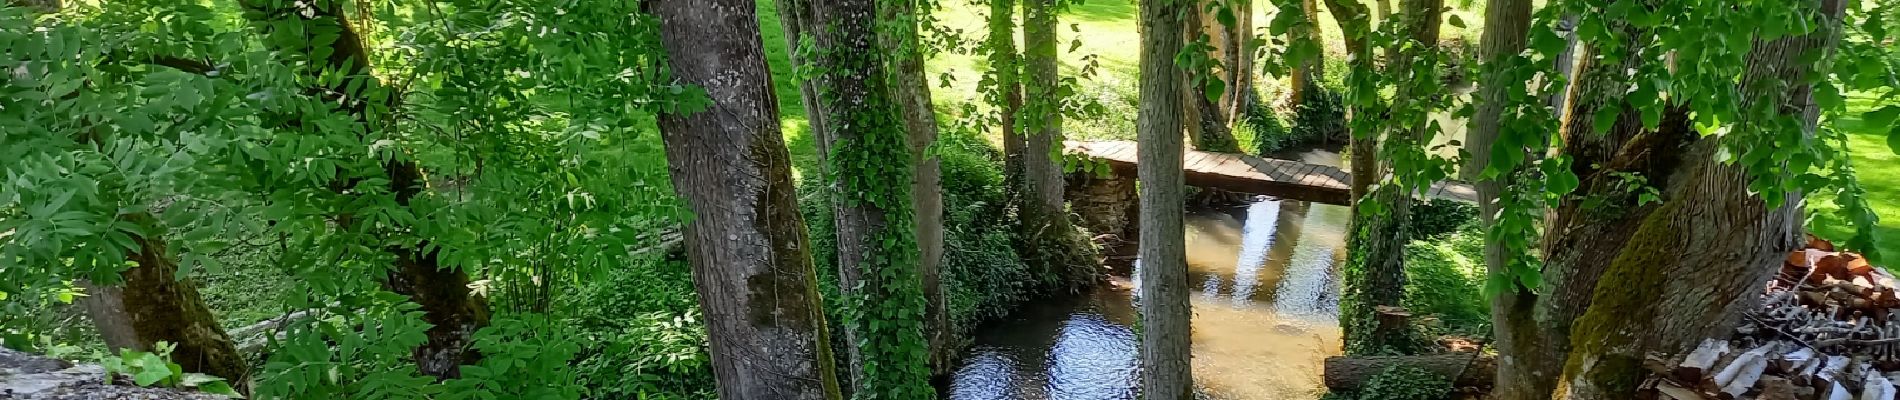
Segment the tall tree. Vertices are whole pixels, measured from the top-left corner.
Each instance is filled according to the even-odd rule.
[[[851,343],[853,393],[859,398],[917,399],[933,397],[923,319],[926,307],[921,287],[911,191],[914,176],[913,153],[894,94],[889,50],[878,46],[878,0],[813,1],[819,52],[821,100],[827,113],[829,162],[837,231],[840,284],[848,297],[847,343]]]
[[[1252,95],[1254,76],[1254,0],[1230,0],[1228,4],[1237,18],[1233,25],[1223,25],[1220,47],[1224,69],[1223,79],[1228,83],[1219,103],[1223,114],[1227,117],[1225,124],[1230,127],[1237,125],[1253,99]]]
[[[1026,145],[1022,126],[1018,123],[1024,103],[1021,81],[1021,60],[1016,41],[1015,9],[1019,0],[989,0],[990,12],[987,22],[988,29],[984,47],[991,70],[989,80],[990,89],[986,93],[986,100],[997,109],[997,121],[1004,142],[1003,147],[1005,162],[1005,184],[1013,202],[1020,198],[1024,168],[1023,153]]]
[[[776,11],[779,16],[791,63],[795,69],[810,66],[811,60],[806,60],[807,54],[801,50],[801,43],[813,34],[810,30],[814,25],[810,0],[775,0]],[[823,110],[818,91],[811,79],[798,79],[798,85],[807,123],[807,131],[815,136],[816,151],[821,159],[828,154],[822,137],[827,131],[825,121],[827,113]]]
[[[1357,0],[1324,0],[1340,30],[1346,50],[1348,74],[1377,74],[1370,37],[1374,26],[1366,6]],[[1351,127],[1357,124],[1348,123],[1349,135],[1349,173],[1353,178],[1350,187],[1350,197],[1355,204],[1366,194],[1378,175],[1376,158],[1358,156],[1375,154],[1377,134]],[[1349,121],[1373,116],[1361,115],[1360,107],[1349,107],[1346,116]],[[1347,91],[1367,91],[1361,88],[1347,87]]]
[[[367,136],[383,133],[391,127],[377,119],[400,99],[375,76],[367,47],[339,1],[318,1],[311,6],[271,0],[246,0],[247,15],[265,37],[263,42],[291,56],[307,58],[301,69],[312,92],[320,93],[354,121],[351,127],[357,134]],[[418,238],[411,244],[391,244],[383,247],[394,262],[382,283],[392,292],[404,295],[422,307],[424,321],[432,325],[426,332],[427,340],[412,353],[422,373],[445,379],[459,377],[459,366],[480,359],[470,340],[475,332],[489,323],[487,300],[470,290],[468,273],[456,267],[443,265],[428,238]],[[374,178],[386,181],[394,206],[405,209],[425,193],[423,169],[413,161],[395,156],[382,162]],[[351,189],[366,178],[339,174],[338,180],[330,183],[330,189],[351,198],[364,195]],[[356,210],[339,210],[333,218],[341,231],[370,229],[357,221]],[[290,121],[291,128],[304,128],[302,121]]]
[[[1141,31],[1140,76],[1138,117],[1139,244],[1140,304],[1142,333],[1141,351],[1141,386],[1146,400],[1187,400],[1193,398],[1190,350],[1191,311],[1185,256],[1183,146],[1182,127],[1182,69],[1176,66],[1175,59],[1184,47],[1181,33],[1185,25],[1181,15],[1194,5],[1192,0],[1147,0],[1139,3]]]
[[[1643,359],[1648,352],[1682,353],[1704,338],[1723,334],[1759,301],[1759,290],[1775,271],[1775,260],[1797,246],[1801,230],[1801,193],[1794,190],[1750,192],[1762,175],[1748,164],[1726,161],[1721,154],[1738,146],[1735,138],[1760,136],[1770,143],[1785,138],[1800,141],[1814,137],[1818,115],[1814,87],[1835,46],[1847,0],[1811,0],[1792,4],[1797,23],[1818,28],[1792,35],[1756,37],[1744,56],[1734,100],[1732,138],[1698,133],[1687,106],[1676,102],[1644,104],[1640,93],[1656,88],[1639,86],[1628,92],[1635,106],[1620,108],[1612,133],[1626,125],[1649,128],[1611,144],[1568,136],[1564,150],[1606,158],[1601,168],[1583,176],[1582,192],[1572,197],[1596,196],[1620,202],[1624,217],[1605,220],[1573,207],[1560,208],[1551,227],[1569,227],[1545,249],[1559,252],[1549,257],[1572,268],[1601,269],[1586,312],[1569,328],[1569,353],[1552,397],[1568,399],[1626,398],[1640,386]],[[1580,80],[1573,107],[1596,101],[1587,92],[1601,86],[1614,91],[1629,84],[1612,84],[1629,69],[1604,71],[1605,65],[1590,63],[1578,68]],[[1632,175],[1645,177],[1656,188],[1655,199],[1627,201],[1614,192]],[[1577,234],[1590,234],[1621,244],[1610,248],[1589,245]],[[1640,71],[1672,71],[1650,58],[1624,53],[1625,58],[1649,58]],[[1724,277],[1711,280],[1672,279],[1685,274]],[[1580,59],[1591,60],[1604,48],[1591,46]],[[1644,44],[1647,35],[1626,35],[1623,39]],[[1613,28],[1636,30],[1612,19]],[[1788,177],[1777,168],[1768,174]],[[1595,115],[1573,110],[1570,115]]]
[[[1522,152],[1521,147],[1509,146],[1494,151],[1501,126],[1501,119],[1508,101],[1506,94],[1514,85],[1521,87],[1523,83],[1507,73],[1507,67],[1525,48],[1530,26],[1532,1],[1527,0],[1487,0],[1485,7],[1485,22],[1478,55],[1482,70],[1475,104],[1476,110],[1464,142],[1471,154],[1461,171],[1466,181],[1475,182],[1481,221],[1488,229],[1495,226],[1502,191],[1513,184],[1524,164],[1508,170],[1491,172],[1494,176],[1482,176],[1496,151]],[[1535,338],[1520,338],[1520,330],[1533,322],[1526,306],[1536,301],[1535,292],[1513,283],[1509,288],[1492,296],[1493,344],[1504,354],[1524,354],[1537,351]],[[1537,382],[1532,369],[1519,366],[1517,357],[1501,357],[1496,381],[1514,383],[1497,385],[1491,396],[1500,400],[1536,400],[1548,396],[1552,388],[1519,383]],[[1502,241],[1491,240],[1486,243],[1483,256],[1489,274],[1509,276],[1509,250]]]
[[[1376,156],[1384,161],[1375,174],[1361,175],[1354,171],[1355,185],[1362,179],[1382,179],[1380,185],[1356,204],[1353,220],[1352,265],[1346,275],[1346,309],[1341,310],[1347,351],[1352,353],[1411,352],[1418,346],[1410,329],[1401,319],[1384,317],[1381,307],[1402,307],[1405,283],[1403,248],[1411,239],[1407,231],[1414,195],[1421,187],[1431,184],[1418,179],[1419,164],[1427,162],[1422,153],[1414,151],[1425,141],[1433,99],[1439,97],[1437,81],[1436,45],[1439,34],[1443,7],[1443,0],[1409,0],[1404,3],[1402,29],[1406,36],[1391,44],[1387,54],[1393,54],[1391,65],[1379,76],[1397,88],[1388,107],[1374,112],[1360,112],[1356,117],[1377,118],[1382,127],[1374,127],[1367,121],[1354,121],[1355,131],[1374,130],[1381,132],[1354,132],[1356,141],[1361,134],[1382,133],[1380,153]],[[1362,91],[1352,95],[1362,99],[1379,96],[1376,92]],[[1355,163],[1373,154],[1355,152],[1352,156]],[[1363,90],[1367,85],[1354,83],[1355,88]],[[1354,71],[1356,75],[1371,71]]]
[[[1086,266],[1095,262],[1065,206],[1065,180],[1059,155],[1062,138],[1064,83],[1059,70],[1057,27],[1059,14],[1067,0],[1024,0],[1024,91],[1026,98],[1020,121],[1024,135],[1021,201],[1021,234],[1025,239],[1019,249],[1032,268],[1044,277],[1048,287],[1075,289],[1088,276]]]
[[[902,112],[916,171],[911,190],[916,212],[915,223],[920,256],[918,269],[923,281],[923,291],[926,304],[925,331],[930,348],[930,365],[934,376],[947,375],[954,366],[953,340],[941,268],[944,250],[943,203],[940,160],[929,150],[938,138],[938,120],[932,103],[928,77],[923,69],[928,50],[919,35],[920,25],[926,21],[918,0],[880,1],[882,20],[895,22],[895,27],[880,31],[884,47],[893,52],[894,96]]]
[[[648,10],[658,17],[671,71],[680,82],[705,88],[712,109],[694,113],[661,113],[659,122],[674,185],[696,216],[686,225],[686,247],[705,320],[721,399],[840,399],[805,226],[797,211],[789,158],[780,132],[779,113],[751,0],[721,0],[711,5],[689,0],[656,0],[648,3]]]

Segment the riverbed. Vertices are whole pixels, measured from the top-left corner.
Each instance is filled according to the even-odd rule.
[[[1323,358],[1341,353],[1338,324],[1339,266],[1343,264],[1345,231],[1350,210],[1339,206],[1260,198],[1246,205],[1191,211],[1186,219],[1189,280],[1198,287],[1192,295],[1194,376],[1203,398],[1225,400],[1282,400],[1315,399],[1324,393],[1320,378]],[[952,400],[1022,399],[1027,400],[1116,400],[1137,398],[1138,349],[1135,283],[1127,277],[1115,277],[1106,285],[1086,293],[1031,304],[1005,319],[980,328],[945,393]]]

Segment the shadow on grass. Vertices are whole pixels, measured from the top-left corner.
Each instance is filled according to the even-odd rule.
[[[1066,14],[1086,21],[1097,22],[1109,22],[1132,21],[1136,19],[1138,9],[1134,0],[1085,0],[1077,4],[1071,5]]]

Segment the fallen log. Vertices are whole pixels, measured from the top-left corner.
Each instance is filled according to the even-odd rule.
[[[1400,366],[1416,368],[1444,377],[1456,387],[1491,387],[1494,380],[1497,368],[1495,356],[1468,352],[1403,356],[1337,356],[1327,358],[1324,362],[1323,382],[1332,391],[1350,391],[1360,389],[1375,376],[1390,368]]]

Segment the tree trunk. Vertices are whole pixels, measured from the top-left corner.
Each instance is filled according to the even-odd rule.
[[[1254,75],[1254,50],[1251,45],[1253,37],[1253,0],[1233,0],[1238,26],[1230,27],[1225,38],[1225,49],[1228,80],[1227,91],[1220,103],[1222,109],[1227,119],[1225,123],[1229,128],[1237,125],[1251,105]]]
[[[988,94],[990,103],[997,108],[998,122],[1001,133],[1005,163],[1005,185],[1012,201],[1020,201],[1024,170],[1023,164],[1025,141],[1022,127],[1017,123],[1024,104],[1020,75],[1022,68],[1017,48],[1014,15],[1017,0],[990,0],[990,14],[988,22],[988,61],[992,69],[995,91]]]
[[[920,20],[916,2],[907,0],[881,2],[884,21],[900,21],[901,31],[885,32],[883,43],[897,57],[893,97],[900,103],[916,173],[911,189],[916,211],[915,228],[920,253],[919,272],[923,281],[923,291],[926,304],[925,333],[930,349],[929,360],[933,377],[947,377],[954,365],[956,352],[952,347],[954,332],[950,324],[941,270],[944,247],[943,208],[940,162],[929,150],[938,137],[938,121],[932,104],[929,82],[924,70],[925,53],[918,35]]]
[[[1318,90],[1318,83],[1324,74],[1323,44],[1317,48],[1322,49],[1322,54],[1314,54],[1310,60],[1294,65],[1288,76],[1288,108],[1297,110],[1311,92]],[[1293,42],[1309,40],[1319,43],[1322,33],[1318,20],[1318,6],[1315,0],[1301,0],[1302,14],[1306,22],[1288,32],[1288,41]]]
[[[1033,271],[1040,275],[1046,288],[1076,290],[1085,284],[1094,261],[1088,252],[1087,245],[1070,219],[1065,204],[1065,183],[1059,148],[1063,135],[1060,105],[1062,101],[1057,39],[1059,0],[1026,0],[1024,4],[1024,42],[1025,79],[1023,83],[1027,100],[1021,121],[1025,137],[1023,152],[1023,197],[1020,210],[1022,242],[1019,249]]]
[[[825,137],[833,154],[828,160],[834,181],[827,186],[833,190],[841,286],[852,305],[846,331],[850,350],[854,391],[860,398],[934,398],[929,381],[928,351],[912,351],[926,344],[922,317],[926,309],[918,269],[911,187],[915,167],[911,163],[913,154],[892,86],[891,72],[886,69],[890,50],[877,46],[877,0],[834,0],[814,3],[821,50],[822,89],[830,134]]]
[[[445,379],[459,377],[459,365],[476,361],[481,356],[472,346],[471,339],[474,332],[488,324],[489,314],[485,299],[473,293],[468,286],[470,280],[463,270],[441,265],[426,237],[412,246],[389,246],[384,249],[394,257],[394,264],[383,284],[392,292],[407,296],[422,307],[424,321],[431,325],[426,334],[427,340],[412,353],[422,373]],[[329,3],[329,7],[301,8],[267,3],[246,4],[252,8],[247,14],[260,19],[255,23],[269,35],[276,24],[287,22],[305,26],[300,32],[336,32],[328,45],[328,57],[304,69],[307,74],[322,74],[326,71],[345,71],[346,80],[360,79],[362,83],[339,83],[336,88],[359,87],[355,96],[375,90],[380,85],[373,74],[367,50],[342,8],[342,3]],[[424,187],[422,171],[414,162],[397,158],[385,161],[383,171],[397,206],[408,207],[412,199],[422,194]],[[370,122],[370,104],[365,101],[347,101],[336,98],[367,132],[381,129]],[[355,229],[354,216],[346,214],[336,217],[340,231]],[[354,182],[340,180],[329,185],[340,192],[354,186]],[[291,48],[282,50],[300,52],[306,48]]]
[[[1368,42],[1371,26],[1366,6],[1355,0],[1325,0],[1341,32],[1346,48],[1349,74],[1376,73],[1372,50]],[[1356,204],[1366,194],[1372,183],[1379,179],[1376,158],[1376,134],[1369,132],[1349,132],[1349,172],[1353,178],[1350,184],[1351,201]],[[1368,117],[1357,114],[1356,107],[1348,107],[1346,118],[1350,120]],[[1345,127],[1350,131],[1352,124],[1346,122]]]
[[[1547,101],[1555,112],[1559,121],[1565,117],[1565,100],[1569,83],[1572,81],[1575,64],[1574,56],[1579,40],[1576,30],[1580,16],[1576,14],[1569,14],[1564,17],[1559,26],[1560,32],[1566,39],[1566,44],[1562,51],[1553,59],[1556,69],[1556,75],[1565,78],[1565,86],[1551,93]]]
[[[1666,177],[1659,205],[1642,217],[1621,248],[1595,254],[1597,260],[1611,260],[1592,294],[1592,303],[1570,332],[1571,350],[1554,395],[1566,399],[1601,399],[1630,397],[1643,379],[1642,359],[1650,352],[1677,353],[1686,351],[1705,338],[1728,334],[1745,310],[1754,308],[1761,287],[1774,273],[1777,258],[1798,246],[1801,230],[1800,194],[1787,193],[1776,208],[1748,190],[1751,175],[1743,166],[1719,161],[1720,137],[1702,137],[1690,125],[1686,109],[1670,109],[1661,129],[1626,143],[1609,163],[1611,171],[1629,171],[1625,167],[1651,168],[1650,178]],[[1815,117],[1809,75],[1820,73],[1835,44],[1845,0],[1821,0],[1798,3],[1796,7],[1818,7],[1818,29],[1805,35],[1755,41],[1746,59],[1747,68],[1738,87],[1743,115],[1735,122],[1738,134],[1778,129],[1787,120],[1797,121],[1811,138]],[[1645,163],[1653,154],[1687,146],[1679,162]],[[1769,118],[1763,119],[1748,111],[1766,106]],[[1825,57],[1820,61],[1803,58],[1817,52]],[[1715,279],[1682,279],[1695,276],[1719,277]]]
[[[1183,71],[1175,65],[1174,59],[1183,47],[1182,35],[1183,23],[1178,16],[1195,3],[1179,0],[1148,0],[1139,3],[1142,43],[1138,119],[1138,168],[1140,215],[1139,250],[1140,307],[1143,331],[1141,335],[1141,385],[1146,400],[1186,400],[1192,398],[1192,379],[1190,353],[1190,322],[1192,317],[1185,260],[1183,152],[1181,88]]]
[[[777,101],[765,60],[755,12],[751,0],[722,0],[709,6],[694,0],[664,0],[648,2],[649,11],[660,19],[662,39],[673,75],[683,83],[704,87],[713,109],[688,115],[662,113],[658,118],[674,185],[696,215],[685,228],[687,254],[709,334],[713,366],[721,399],[841,399],[804,223],[798,213],[789,160],[779,128]]]
[[[807,66],[809,62],[799,49],[802,38],[811,34],[807,31],[812,23],[810,0],[775,0],[775,4],[787,45],[789,60],[794,68]],[[807,121],[807,130],[813,137],[818,157],[821,161],[819,166],[822,177],[825,167],[822,160],[829,154],[822,137],[827,131],[825,121],[826,113],[823,109],[817,90],[811,79],[798,79],[799,90]]]
[[[1218,97],[1211,100],[1201,85],[1209,80],[1225,80],[1224,68],[1214,68],[1206,71],[1184,71],[1187,77],[1181,91],[1184,98],[1184,123],[1195,150],[1215,152],[1239,152],[1238,142],[1234,137]],[[1185,39],[1188,43],[1207,39],[1208,59],[1217,61],[1226,59],[1220,51],[1222,26],[1201,7],[1197,5],[1185,14],[1188,19],[1183,23]]]
[[[123,282],[107,286],[82,281],[88,295],[80,300],[109,348],[114,350],[153,351],[157,342],[168,342],[175,346],[170,358],[185,371],[204,373],[220,377],[241,388],[248,385],[248,366],[199,293],[195,280],[176,278],[178,267],[166,245],[163,228],[149,215],[141,213],[125,216],[126,220],[147,227],[149,236],[132,235],[139,249],[127,257],[136,266],[120,273]]]
[[[1474,115],[1464,143],[1471,155],[1462,169],[1465,181],[1474,182],[1478,197],[1481,221],[1487,229],[1494,226],[1500,207],[1498,201],[1504,189],[1513,185],[1518,172],[1527,164],[1523,164],[1492,179],[1480,179],[1479,175],[1491,162],[1496,141],[1500,132],[1499,124],[1507,101],[1505,94],[1512,85],[1522,86],[1523,82],[1511,82],[1499,77],[1499,66],[1525,49],[1532,7],[1531,0],[1487,0],[1485,22],[1478,56],[1487,78],[1479,83]],[[1508,329],[1528,322],[1529,314],[1518,311],[1536,299],[1535,294],[1515,283],[1509,289],[1492,297],[1493,345],[1503,356],[1499,362],[1497,382],[1504,382],[1492,391],[1493,398],[1499,400],[1538,400],[1548,396],[1550,389],[1544,387],[1540,393],[1534,386],[1522,384],[1537,381],[1534,376],[1518,376],[1531,371],[1515,365],[1513,355],[1533,352],[1539,349],[1525,346],[1536,342],[1518,339],[1517,331]],[[1509,256],[1502,241],[1487,240],[1484,250],[1484,262],[1490,275],[1509,275]],[[1501,151],[1524,151],[1521,147],[1505,149]]]

